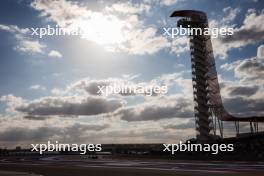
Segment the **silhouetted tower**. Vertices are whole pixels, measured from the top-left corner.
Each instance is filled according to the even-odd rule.
[[[196,34],[198,35],[191,35],[190,38],[191,60],[192,66],[192,77],[193,87],[195,119],[196,121],[197,139],[200,141],[206,141],[212,139],[210,133],[213,128],[213,121],[211,117],[209,106],[208,87],[207,77],[209,72],[209,68],[208,65],[212,65],[210,72],[215,73],[214,61],[211,43],[210,36],[206,35],[202,35]],[[175,17],[185,17],[181,19],[177,22],[178,27],[189,28],[189,29],[194,28],[199,28],[203,30],[208,27],[208,23],[206,14],[202,12],[196,11],[176,11],[170,16]]]
[[[251,132],[258,132],[258,122],[263,122],[264,118],[255,116],[242,118],[231,115],[226,111],[222,103],[222,102],[215,63],[211,41],[210,35],[204,35],[204,31],[208,29],[208,20],[206,15],[204,12],[191,10],[184,10],[180,11],[175,11],[170,17],[183,17],[177,21],[177,26],[180,27],[187,28],[191,29],[198,28],[202,31],[195,33],[195,30],[193,30],[193,34],[190,35],[190,48],[191,52],[192,74],[193,91],[194,99],[194,104],[195,120],[197,133],[197,137],[198,141],[203,142],[211,140],[215,138],[217,134],[216,128],[218,124],[219,132],[220,136],[223,137],[223,125],[222,121],[234,121],[235,123],[237,134],[239,133],[239,121],[250,122]]]

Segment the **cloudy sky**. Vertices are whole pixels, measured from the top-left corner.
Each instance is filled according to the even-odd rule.
[[[260,0],[229,1],[195,0],[130,0],[126,1],[108,0],[81,0],[77,1],[55,0],[8,0],[0,2],[0,35],[1,39],[0,50],[0,78],[1,82],[0,91],[0,147],[12,147],[18,145],[27,146],[31,143],[46,142],[50,140],[71,143],[151,143],[176,142],[190,138],[195,137],[193,112],[190,56],[187,36],[178,37],[172,40],[163,35],[163,27],[175,27],[176,20],[168,17],[175,10],[190,9],[201,10],[207,13],[211,27],[234,27],[234,35],[230,37],[212,39],[223,101],[227,110],[234,114],[239,116],[264,114],[263,86],[264,80],[264,3]],[[118,84],[128,83],[134,85],[168,85],[168,93],[164,95],[149,96],[139,95],[103,95],[97,94],[97,85]],[[30,28],[48,27],[46,25],[63,27],[70,30],[76,28],[87,31],[86,35],[76,36],[45,36],[41,38],[31,35]],[[234,134],[233,125],[227,124],[227,133]]]

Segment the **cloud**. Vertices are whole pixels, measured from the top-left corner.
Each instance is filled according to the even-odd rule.
[[[227,15],[223,17],[225,18],[222,18],[220,23],[224,24],[228,24],[232,22],[233,22],[233,21],[237,16],[241,10],[238,8],[233,8],[229,6],[225,8],[224,7],[223,12],[227,14]]]
[[[185,130],[180,133],[162,128],[157,123],[149,122],[145,122],[140,125],[136,126],[132,124],[128,124],[125,128],[118,125],[114,126],[103,123],[99,124],[99,123],[92,124],[86,123],[82,123],[69,121],[69,124],[62,126],[57,126],[65,121],[53,121],[49,124],[46,124],[40,121],[37,122],[28,120],[23,122],[28,124],[27,125],[19,126],[15,123],[17,122],[13,120],[8,123],[8,128],[0,128],[0,147],[10,147],[21,146],[24,148],[28,148],[33,143],[47,143],[48,140],[52,142],[58,141],[60,143],[128,143],[132,143],[136,141],[140,143],[146,142],[149,143],[170,142],[174,142],[178,140],[182,140],[187,139],[194,134],[194,130],[189,129]],[[32,125],[37,123],[43,123],[40,125]]]
[[[46,48],[46,45],[43,44],[38,41],[30,39],[31,38],[26,37],[29,31],[26,27],[26,29],[20,28],[18,26],[12,25],[6,25],[0,24],[0,30],[4,30],[13,34],[15,37],[17,41],[17,46],[13,48],[19,52],[33,54],[40,53],[44,53],[43,49]]]
[[[138,4],[133,4],[132,2],[120,3],[122,2],[111,5],[113,6],[107,7],[106,6],[106,10],[107,10],[111,12],[118,12],[126,14],[128,13],[131,14],[136,14],[146,12],[146,13],[150,10],[150,6],[146,4],[142,3]]]
[[[152,54],[157,52],[164,48],[166,48],[170,46],[166,38],[162,36],[156,36],[157,31],[158,30],[152,27],[148,27],[150,28],[139,29],[134,31],[131,31],[131,34],[130,39],[127,45],[127,49],[128,53],[133,54],[143,55],[146,54]]]
[[[172,88],[175,87],[178,89],[180,88],[180,92],[187,98],[187,97],[191,99],[193,98],[192,95],[193,89],[192,84],[192,80],[189,78],[184,78],[183,76],[184,72],[179,72],[175,73],[165,74],[162,75],[158,78],[157,79],[158,83],[160,80],[163,84],[167,85],[170,89],[174,89]]]
[[[68,91],[75,90],[83,90],[89,94],[92,95],[100,95],[102,94],[98,91],[100,90],[99,87],[106,86],[107,86],[114,83],[119,83],[122,81],[119,79],[112,79],[98,80],[82,79],[68,86]]]
[[[67,136],[72,139],[69,140],[74,141],[78,141],[78,142],[82,141],[82,136],[86,134],[88,130],[89,132],[96,131],[100,131],[105,129],[109,127],[109,125],[105,124],[90,124],[74,123],[74,124],[62,127],[55,126],[49,127],[42,126],[38,127],[31,128],[23,127],[12,127],[4,130],[0,130],[0,141],[5,142],[18,142],[22,141],[25,142],[29,141],[34,142],[45,142],[48,140],[56,139],[57,140],[63,140],[63,136]]]
[[[259,89],[259,87],[257,86],[243,86],[245,87],[239,86],[235,87],[235,86],[233,87],[229,87],[228,90],[230,95],[233,96],[250,96],[255,94]]]
[[[163,126],[164,129],[181,130],[182,129],[195,129],[195,124],[194,119],[191,119],[187,121],[179,124],[168,124]]]
[[[264,45],[260,45],[258,48],[257,53],[257,57],[263,59],[264,59]]]
[[[131,76],[120,78],[115,78],[97,79],[99,80],[93,79],[85,78],[75,82],[67,86],[66,90],[54,89],[52,91],[53,94],[58,95],[68,94],[72,92],[77,92],[81,94],[83,94],[88,93],[89,95],[112,96],[132,96],[147,95],[154,96],[161,95],[155,92],[154,93],[154,88],[157,87],[166,86],[165,82],[159,82],[155,79],[145,82],[137,82],[132,79],[136,77],[129,75]],[[120,88],[120,90],[113,91],[114,88]],[[136,90],[140,90],[142,90],[137,92],[136,92]],[[105,91],[108,90],[108,92]],[[134,88],[136,89],[135,91]]]
[[[46,90],[46,87],[36,84],[37,85],[34,85],[30,86],[30,89],[35,90]]]
[[[24,128],[20,127],[15,127],[17,128],[11,128],[7,130],[3,131],[0,132],[0,141],[5,141],[3,142],[10,141],[17,141],[15,142],[22,141],[27,141],[31,140],[36,141],[41,141],[53,136],[59,132],[59,129],[51,128],[47,127],[43,127],[35,129]]]
[[[172,5],[180,1],[184,1],[182,0],[165,0],[161,1],[161,4],[168,6]]]
[[[8,25],[0,24],[0,30],[3,30],[12,33],[17,41],[17,46],[14,47],[15,50],[21,52],[21,53],[34,54],[43,54],[45,53],[44,49],[48,47],[44,44],[36,40],[34,40],[28,37],[29,33],[30,32],[28,28],[21,28],[15,25]],[[63,55],[59,52],[55,50],[51,50],[48,54],[48,56],[52,57],[56,57],[61,58],[62,56]]]
[[[25,100],[23,98],[12,95],[14,94],[9,94],[7,95],[1,96],[0,98],[0,102],[2,102],[6,103],[7,106],[6,111],[7,112],[11,113],[15,113],[16,112],[15,108],[24,104],[25,102]]]
[[[26,27],[25,29],[23,28],[19,28],[18,26],[14,25],[8,25],[0,24],[0,30],[3,30],[11,33],[24,34],[28,33],[29,31]]]
[[[28,148],[31,143],[45,143],[48,141],[58,141],[61,143],[65,142],[70,143],[132,143],[136,141],[139,142],[156,143],[161,142],[171,142],[177,140],[183,140],[188,138],[194,134],[194,130],[190,129],[185,130],[183,129],[179,131],[184,132],[184,134],[162,128],[159,122],[153,121],[138,122],[137,125],[124,121],[114,121],[111,119],[98,119],[96,123],[91,121],[87,122],[84,121],[85,117],[81,117],[77,122],[78,119],[68,118],[62,120],[59,118],[53,118],[46,120],[40,120],[38,121],[19,118],[1,117],[0,120],[2,127],[0,130],[0,147],[11,147],[20,146]],[[170,119],[170,122],[177,122],[177,120]]]
[[[75,97],[44,97],[40,99],[36,100],[34,100],[24,105],[23,105],[16,107],[16,111],[24,113],[27,116],[37,116],[35,117],[44,116],[83,116],[98,115],[106,113],[112,112],[123,106],[122,102],[121,102],[117,100],[109,100],[97,97],[89,96],[91,97],[84,98],[73,96]]]
[[[244,19],[243,23],[240,27],[234,28],[234,34],[229,36],[223,37],[221,37],[217,39],[213,39],[212,41],[215,54],[221,58],[227,58],[227,53],[233,49],[235,49],[242,48],[248,45],[255,44],[259,42],[264,39],[264,25],[262,22],[264,19],[264,11],[258,12],[252,9],[250,9],[246,15]],[[213,22],[212,24],[211,22],[211,27],[217,25],[224,27],[225,26],[234,27],[234,25],[229,25],[231,24]],[[235,15],[229,15],[225,17],[223,18],[230,23],[235,17]],[[236,10],[236,14],[240,11]]]
[[[221,93],[221,94],[224,106],[228,112],[238,117],[255,116],[264,116],[263,105],[264,107],[264,101],[262,97],[264,96],[263,91],[263,86],[261,85],[255,85],[249,86],[247,83],[246,86],[243,82],[239,81],[222,81],[221,86],[222,84]]]
[[[38,53],[42,53],[44,52],[43,49],[46,48],[46,45],[42,44],[38,41],[33,41],[25,39],[21,39],[18,44],[15,48],[15,50],[19,51],[23,53],[32,53],[30,54]]]
[[[233,114],[243,117],[248,116],[263,116],[264,114],[263,108],[264,104],[264,100],[262,99],[249,98],[245,98],[238,96],[237,97],[225,98],[224,100],[224,104],[227,109]]]
[[[153,85],[182,86],[183,91],[181,95],[163,95],[151,97],[144,97],[144,102],[138,105],[132,106],[119,106],[111,111],[104,115],[105,117],[114,118],[118,117],[125,121],[155,121],[163,119],[172,118],[182,118],[193,117],[192,96],[191,98],[190,90],[192,93],[192,88],[191,79],[186,79],[182,78],[182,74],[178,73],[172,73],[159,76],[147,82],[142,82],[138,83],[133,80],[136,76],[126,76],[122,78],[111,78],[99,80],[86,78],[80,80],[73,83],[69,85],[64,89],[57,89],[52,91],[57,95],[62,97],[69,96],[78,96],[98,97],[98,90],[98,86],[105,86],[113,84],[116,85],[144,85],[148,86]],[[127,95],[121,94],[117,98],[125,99],[121,96],[129,96]],[[114,95],[106,97],[107,96],[101,96],[108,99]],[[37,115],[41,116],[44,114],[37,113]],[[75,115],[73,114],[66,113],[69,115]],[[27,109],[31,109],[29,106]]]
[[[140,111],[143,119],[147,120],[152,118],[157,119],[186,116],[190,115],[190,110],[186,103],[187,103],[187,99],[180,97],[168,97],[164,95],[157,96],[155,93],[153,96],[158,98],[144,97],[146,101],[143,105],[132,107],[124,107],[126,100],[121,96],[126,96],[133,95],[128,92],[127,94],[120,94],[108,96],[99,96],[98,90],[99,90],[98,86],[103,86],[112,84],[115,85],[150,86],[166,85],[170,86],[178,84],[181,85],[185,85],[190,84],[189,87],[191,86],[190,80],[181,79],[181,75],[170,74],[155,78],[148,82],[134,82],[135,76],[130,75],[123,78],[110,78],[102,80],[96,80],[85,78],[68,85],[65,89],[53,89],[52,92],[55,96],[45,97],[33,100],[26,100],[12,95],[4,96],[0,99],[8,103],[8,107],[17,113],[21,113],[25,118],[30,119],[42,120],[56,116],[62,116],[66,117],[77,116],[94,116],[106,114],[110,114],[109,116],[124,114],[122,118],[127,119],[125,114],[130,113],[137,113],[141,106],[144,107]],[[45,88],[40,85],[32,85],[29,89],[38,90],[44,90]],[[152,116],[151,111],[157,115],[150,118],[146,116]],[[138,119],[139,117],[134,116],[133,118]],[[20,103],[16,103],[18,99]],[[173,111],[177,111],[174,115]],[[133,96],[137,96],[134,93]]]
[[[174,38],[171,44],[171,51],[172,53],[176,53],[179,57],[180,54],[185,52],[189,50],[189,40],[187,36],[179,36],[181,37]]]
[[[57,22],[61,27],[65,27],[68,25],[72,24],[74,19],[79,19],[79,17],[85,16],[89,15],[90,11],[84,6],[79,5],[77,2],[73,2],[64,0],[59,0],[55,1],[51,0],[36,0],[32,1],[31,6],[35,9],[41,12],[39,16],[46,17],[50,20]]]
[[[159,99],[131,107],[125,107],[121,109],[114,113],[114,116],[116,116],[120,117],[120,119],[131,122],[132,121],[153,121],[170,118],[188,118],[193,117],[192,102],[188,99],[183,98],[185,97],[175,96],[164,97],[160,97]]]
[[[254,10],[250,10],[246,16],[241,27],[236,29],[234,35],[231,36],[222,40],[225,42],[240,42],[244,45],[248,44],[255,43],[264,39],[264,36],[262,35],[264,31],[264,27],[263,23],[261,23],[264,19],[264,11],[258,13]]]
[[[157,121],[151,121],[137,122],[136,124],[124,121],[114,121],[113,119],[101,118],[97,118],[96,122],[92,122],[92,118],[89,118],[89,122],[85,121],[86,117],[74,118],[66,118],[62,120],[58,117],[36,121],[18,117],[14,118],[7,117],[5,118],[0,116],[0,120],[2,127],[0,130],[0,147],[8,147],[13,148],[16,146],[21,146],[27,148],[33,143],[45,143],[48,141],[58,141],[61,143],[67,142],[68,143],[132,143],[136,141],[140,143],[143,142],[151,143],[168,142],[173,142],[190,138],[194,133],[194,129],[183,129],[178,132],[177,130],[167,130],[161,127],[161,123]],[[170,119],[169,122],[177,122],[177,119]]]
[[[246,59],[238,63],[238,64],[235,68],[235,76],[241,78],[242,78],[246,81],[257,81],[264,82],[262,81],[261,81],[264,76],[264,67],[263,63],[259,60],[255,58],[250,58],[252,59]]]
[[[264,62],[262,58],[258,56],[260,51],[259,51],[262,45],[258,48],[258,49],[256,57],[249,58],[235,61],[230,63],[226,63],[220,66],[220,68],[226,71],[233,71],[236,78],[240,79],[240,82],[251,85],[253,84],[261,86],[264,84],[263,78],[264,76]]]
[[[144,0],[145,3],[155,5],[166,6],[170,6],[176,4],[180,2],[184,2],[186,0]]]
[[[62,54],[58,51],[54,50],[51,50],[48,54],[48,56],[53,57],[62,58]]]
[[[65,27],[69,30],[73,30],[79,28],[84,32],[81,38],[87,40],[94,42],[111,52],[124,52],[130,54],[140,55],[149,54],[153,54],[165,48],[169,48],[169,44],[166,38],[158,34],[158,32],[154,24],[146,25],[145,21],[139,19],[141,14],[148,13],[150,6],[143,3],[129,3],[131,2],[124,3],[118,2],[105,7],[99,11],[94,11],[87,8],[85,4],[69,1],[61,0],[57,1],[47,0],[40,0],[38,1],[34,1],[30,4],[35,10],[39,11],[41,16],[56,23],[61,27]]]
[[[24,119],[33,120],[44,120],[52,118],[51,116],[37,116],[28,115],[24,116]]]
[[[129,121],[153,121],[167,118],[184,117],[193,117],[193,111],[190,90],[192,93],[192,88],[191,79],[183,79],[181,74],[174,74],[166,74],[155,78],[148,82],[144,82],[136,83],[130,79],[131,76],[124,78],[110,78],[102,80],[95,80],[87,78],[82,79],[67,86],[65,90],[55,90],[52,92],[62,96],[69,95],[76,96],[76,94],[85,96],[98,95],[102,95],[98,93],[98,86],[112,85],[147,85],[145,86],[154,85],[162,85],[173,86],[178,85],[182,86],[183,90],[183,95],[181,96],[177,95],[173,96],[169,96],[161,95],[154,98],[146,97],[144,103],[134,106],[124,106],[118,109],[113,112],[106,114],[105,116],[114,118],[119,116],[122,120]],[[123,94],[119,94],[123,96],[128,96]]]
[[[264,66],[262,62],[257,58],[248,58],[250,59],[239,60],[229,64],[225,64],[222,68],[223,69],[234,72],[235,76],[238,80],[232,81],[222,81],[222,85],[221,93],[223,98],[223,102],[228,111],[229,111],[235,115],[240,116],[263,116],[264,114],[263,108],[264,104],[263,95],[264,97],[263,90],[263,86]]]
[[[238,116],[263,116],[264,114],[263,108],[264,106],[263,94],[264,90],[263,84],[264,84],[263,78],[264,76],[264,65],[263,60],[258,57],[254,57],[252,58],[242,59],[229,63],[223,64],[220,68],[226,71],[230,71],[234,72],[235,80],[230,81],[222,80],[222,84],[221,93],[225,107],[232,113]]]

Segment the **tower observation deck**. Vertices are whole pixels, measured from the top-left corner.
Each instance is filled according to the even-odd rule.
[[[202,34],[195,34],[190,35],[190,49],[191,53],[192,73],[192,81],[193,87],[195,120],[197,133],[197,140],[201,142],[211,140],[216,137],[218,130],[220,136],[223,137],[223,121],[232,121],[235,123],[236,133],[239,134],[239,122],[250,122],[250,128],[252,133],[258,132],[258,122],[264,122],[264,117],[255,116],[247,117],[236,117],[228,113],[225,109],[222,102],[215,63],[215,61],[212,47],[210,35],[203,35],[203,31]],[[207,16],[204,12],[191,10],[183,10],[181,11],[176,11],[172,13],[171,17],[181,17],[177,22],[177,27],[192,28],[199,28],[203,30],[208,27],[208,21]]]

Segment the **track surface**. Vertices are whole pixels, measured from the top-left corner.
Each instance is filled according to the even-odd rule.
[[[86,175],[90,176],[94,175],[99,176],[103,175],[106,176],[116,175],[129,176],[144,176],[154,176],[158,175],[162,176],[171,175],[177,176],[178,175],[210,175],[214,174],[214,176],[223,175],[227,176],[231,175],[246,176],[264,176],[264,162],[239,162],[195,161],[176,161],[154,160],[140,160],[132,159],[134,160],[122,159],[107,159],[101,158],[97,159],[81,158],[78,156],[73,157],[65,156],[56,156],[54,157],[44,157],[40,158],[32,157],[14,157],[0,158],[0,174],[1,176],[8,175],[8,173],[3,174],[3,171],[9,170],[10,171],[18,171],[37,174],[45,176],[82,176]]]

